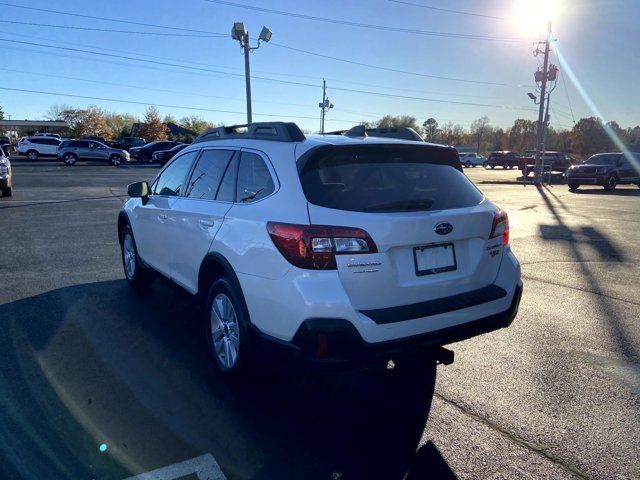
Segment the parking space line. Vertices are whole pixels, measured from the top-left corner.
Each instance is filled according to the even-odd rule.
[[[227,479],[212,454],[208,453],[198,457],[171,465],[123,479],[126,480],[174,480],[191,474],[195,474],[199,480],[227,480]]]

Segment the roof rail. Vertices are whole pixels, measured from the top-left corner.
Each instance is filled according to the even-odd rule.
[[[414,141],[425,141],[416,131],[411,128],[407,127],[370,128],[367,128],[363,125],[357,125],[345,132],[344,135],[350,137],[368,137],[366,136],[377,137],[393,138]]]
[[[291,122],[257,122],[247,125],[223,126],[211,129],[204,132],[195,139],[194,143],[206,141],[227,139],[231,138],[254,139],[287,142],[293,142],[302,141],[306,139],[305,135],[295,123]]]

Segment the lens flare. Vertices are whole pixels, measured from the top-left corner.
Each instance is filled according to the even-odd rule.
[[[559,61],[562,71],[566,74],[582,98],[594,115],[602,121],[603,127],[606,133],[615,145],[624,155],[637,172],[640,172],[640,163],[618,136],[612,128],[608,125],[606,120],[597,107],[581,83],[564,56],[556,43],[554,49]]]

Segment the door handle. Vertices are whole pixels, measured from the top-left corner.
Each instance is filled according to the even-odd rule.
[[[159,214],[158,217],[158,219],[162,221],[167,220],[168,216],[165,214]]]
[[[210,228],[214,226],[214,222],[213,221],[203,220],[199,220],[199,222],[200,226],[206,229],[206,228]]]

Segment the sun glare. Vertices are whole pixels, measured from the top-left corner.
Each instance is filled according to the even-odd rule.
[[[559,12],[559,0],[514,0],[513,9],[513,19],[516,27],[520,33],[529,36],[535,35],[545,31],[549,20],[553,23],[557,20]]]

